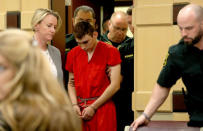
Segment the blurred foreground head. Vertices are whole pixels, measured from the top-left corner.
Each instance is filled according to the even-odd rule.
[[[80,130],[81,128],[79,119],[73,111],[72,106],[65,92],[58,82],[53,76],[50,71],[48,63],[38,47],[32,43],[32,37],[27,32],[16,29],[11,29],[0,32],[0,102],[0,123],[6,124],[0,128],[8,128],[14,131],[44,131],[42,130],[51,131],[58,130],[62,131],[71,130]]]

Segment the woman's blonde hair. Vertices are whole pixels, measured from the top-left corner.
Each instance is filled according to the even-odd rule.
[[[58,82],[51,73],[49,67],[47,60],[46,60],[38,47],[32,44],[32,37],[24,31],[19,30],[15,29],[10,29],[5,31],[0,32],[0,54],[4,57],[13,65],[15,69],[15,73],[14,78],[3,88],[10,88],[10,91],[2,101],[0,105],[0,110],[3,118],[9,126],[13,131],[53,131],[77,131],[81,129],[81,121],[73,110],[72,106],[66,93],[64,89],[60,87]]]
[[[58,31],[61,26],[62,22],[60,15],[59,16],[58,12],[53,11],[53,10],[41,8],[40,8],[36,10],[32,18],[31,23],[32,30],[35,31],[35,26],[41,22],[47,15],[52,15],[56,17],[57,19],[57,24],[56,31]]]

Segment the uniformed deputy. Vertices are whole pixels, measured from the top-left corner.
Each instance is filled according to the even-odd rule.
[[[96,19],[95,18],[95,13],[94,11],[91,7],[87,6],[83,6],[85,5],[81,6],[80,6],[75,9],[74,14],[74,19],[73,17],[72,22],[74,27],[78,22],[84,21],[88,22],[92,25],[95,26]],[[66,50],[65,48],[66,54],[73,48],[78,45],[75,39],[73,34],[67,34],[66,37]]]
[[[114,46],[115,47],[119,48],[122,43],[129,43],[129,39],[131,41],[130,39],[132,39],[126,35],[125,39],[123,40],[121,41],[123,42],[115,42],[108,38],[108,36],[107,36],[110,31],[107,31],[105,34],[100,37],[100,40],[104,42]]]
[[[134,113],[132,109],[132,93],[134,89],[134,38],[131,38],[123,44],[122,43],[119,49],[121,56],[122,61],[121,66],[121,73],[123,77],[122,84],[121,82],[121,87],[120,92],[122,92],[117,106],[118,106],[120,110],[118,110],[121,117],[120,118],[120,122],[118,121],[120,124],[121,130],[126,126],[131,124],[131,123],[134,119]],[[132,25],[132,12],[133,6],[130,6],[127,11],[127,16],[128,26],[132,34],[134,34],[134,28]]]
[[[203,126],[203,108],[200,106],[203,105],[203,94],[202,96],[203,88],[203,8],[197,5],[191,4],[181,9],[178,15],[177,20],[180,31],[183,38],[177,45],[170,47],[167,59],[157,81],[150,100],[144,111],[142,115],[135,120],[132,124],[133,130],[136,130],[137,127],[142,124],[147,124],[152,116],[155,112],[163,103],[166,99],[169,93],[171,87],[175,84],[178,79],[182,78],[182,80],[187,89],[187,93],[185,97],[186,105],[188,110],[190,121],[188,122],[188,126],[195,126],[199,127]]]
[[[70,50],[76,46],[77,46],[77,43],[73,34],[67,34],[66,37],[66,46],[65,50],[66,56],[67,54]]]
[[[114,12],[111,17],[109,23],[109,31],[100,37],[100,40],[112,45],[115,47],[119,47],[121,44],[126,43],[127,43],[130,38],[126,35],[128,27],[127,17],[126,13],[121,11],[116,11],[118,12]]]
[[[117,120],[119,124],[119,125],[117,126],[121,128],[117,130],[121,130],[123,131],[124,127],[131,124],[131,123],[134,119],[134,113],[132,110],[132,93],[134,89],[134,40],[132,37],[129,41],[129,42],[122,44],[119,49],[121,56],[122,61],[121,66],[121,74],[123,77],[123,79],[121,83],[121,87],[119,91],[120,92],[116,94],[117,99],[115,100],[117,104],[116,103],[118,110],[117,108],[118,119]]]
[[[133,80],[133,76],[134,68],[133,70],[134,64],[134,39],[131,38],[126,35],[128,27],[127,15],[125,12],[117,11],[119,12],[114,12],[111,17],[109,23],[109,30],[107,33],[100,37],[102,42],[103,41],[118,48],[120,52],[122,61],[121,66],[121,70],[123,78],[122,82],[121,83],[121,87],[119,91],[113,96],[113,100],[116,106],[117,120],[117,131],[123,131],[126,125],[130,125],[134,118],[134,114],[132,110],[132,93],[134,85]]]

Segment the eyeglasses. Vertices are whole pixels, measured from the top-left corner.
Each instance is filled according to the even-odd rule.
[[[126,32],[128,28],[121,28],[116,26],[111,22],[112,25],[115,30],[119,31]]]

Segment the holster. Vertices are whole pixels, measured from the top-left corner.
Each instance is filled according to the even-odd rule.
[[[187,92],[187,94],[184,90],[184,88],[182,88],[182,90],[184,97],[184,102],[186,106],[190,119],[189,123],[188,121],[188,126],[201,127],[203,126],[203,109],[202,105],[203,103],[203,99],[200,99],[199,97],[192,95],[191,94]]]

